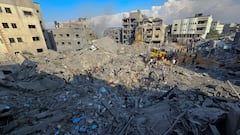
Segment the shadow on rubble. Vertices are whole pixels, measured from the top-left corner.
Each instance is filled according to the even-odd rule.
[[[232,134],[239,133],[240,120],[239,101],[235,100],[218,97],[210,97],[198,90],[180,90],[177,86],[172,87],[167,85],[162,86],[158,85],[145,87],[143,83],[143,87],[133,88],[129,88],[123,85],[110,82],[96,78],[90,74],[84,74],[74,75],[73,78],[64,79],[55,75],[49,74],[43,71],[36,72],[37,63],[30,61],[24,61],[22,65],[0,66],[0,102],[0,133],[3,134],[99,134],[114,134],[121,135],[125,134],[140,135],[148,134],[153,135],[162,134],[166,135],[175,134],[207,134],[211,135],[222,134]]]
[[[232,84],[240,86],[239,74],[238,71],[234,71],[227,69],[222,68],[220,67],[208,65],[203,66],[201,65],[185,64],[179,64],[179,66],[180,66],[187,69],[195,72],[198,73],[203,76],[207,77],[211,77],[211,78],[226,82],[226,81],[230,81]]]
[[[240,53],[233,49],[233,50],[214,49],[210,51],[203,51],[203,50],[196,53],[188,52],[180,52],[177,57],[179,57],[178,63],[179,61],[179,66],[186,68],[193,71],[201,74],[204,76],[210,76],[210,77],[218,80],[225,81],[229,80],[232,83],[236,85],[240,86],[240,74],[239,69],[240,71],[240,66],[239,61]]]

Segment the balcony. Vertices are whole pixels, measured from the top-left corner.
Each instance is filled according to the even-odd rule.
[[[209,17],[200,17],[199,16],[198,21],[208,21]]]
[[[205,32],[205,30],[197,30],[197,32],[196,30],[194,34],[204,34]]]
[[[197,27],[207,27],[207,23],[202,23],[204,24],[197,24]]]

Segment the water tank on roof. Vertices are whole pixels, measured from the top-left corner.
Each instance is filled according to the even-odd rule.
[[[199,17],[203,16],[203,13],[199,13],[195,14],[195,17]]]

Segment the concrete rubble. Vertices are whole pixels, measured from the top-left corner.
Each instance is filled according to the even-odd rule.
[[[107,135],[113,134],[122,135],[130,134],[135,135],[143,135],[147,134],[154,135],[168,135],[175,134],[180,135],[191,134],[195,135],[202,134],[212,135],[231,134],[240,135],[240,87],[234,84],[230,77],[230,82],[226,80],[228,76],[222,79],[211,74],[211,70],[200,68],[201,64],[189,66],[183,66],[181,62],[177,65],[171,67],[168,65],[163,65],[166,69],[166,77],[163,81],[162,74],[162,67],[157,65],[150,65],[144,62],[140,54],[147,52],[145,46],[119,46],[107,37],[94,42],[90,45],[84,47],[78,50],[58,52],[48,51],[47,53],[38,55],[24,54],[25,60],[23,63],[9,66],[0,66],[0,133],[13,135],[18,134],[35,134],[39,135],[48,134],[61,135],[59,134],[71,135],[85,134],[94,135],[98,134]],[[216,71],[221,69],[215,65]],[[179,62],[181,56],[179,53]]]

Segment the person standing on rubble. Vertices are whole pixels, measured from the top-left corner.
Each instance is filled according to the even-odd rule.
[[[160,61],[161,60],[161,56],[159,54],[157,57],[157,61]]]
[[[185,67],[186,66],[186,62],[187,54],[185,53],[183,58],[182,63]]]
[[[92,84],[93,82],[92,70],[90,69],[86,70],[85,69],[87,76],[87,80],[89,80]]]
[[[192,57],[192,65],[195,65],[197,58],[197,53],[193,55],[195,56]]]
[[[175,65],[176,65],[177,61],[174,57],[172,60],[172,64]]]
[[[156,59],[152,58],[151,58],[149,62],[148,61],[149,68],[153,68],[156,63]]]
[[[128,108],[128,94],[126,90],[123,95],[124,95],[124,99],[126,108]]]
[[[47,56],[45,56],[45,60],[46,64],[49,63],[49,60]]]
[[[163,64],[162,66],[162,80],[165,81],[166,77],[166,68]]]
[[[161,80],[164,81],[165,81],[166,75],[166,68],[163,62],[162,61],[158,61],[158,67],[160,67],[161,71],[161,76],[162,76]],[[160,78],[159,77],[159,79],[160,79]]]
[[[170,65],[170,72],[172,72],[173,71],[173,67],[176,63],[176,59],[174,58],[172,58],[172,63]]]

